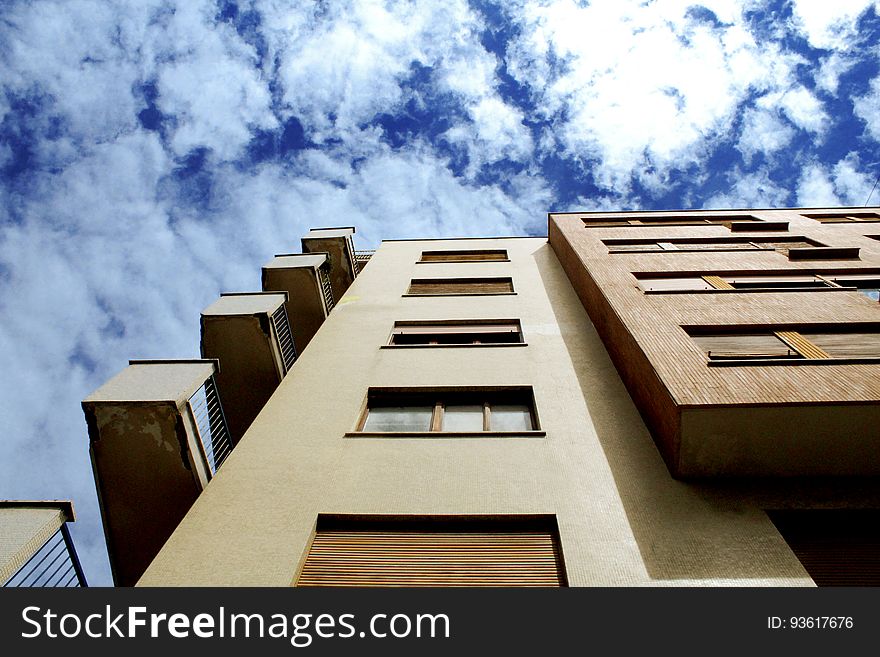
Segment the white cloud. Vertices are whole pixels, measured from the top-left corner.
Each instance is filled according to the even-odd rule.
[[[876,77],[871,81],[870,88],[867,94],[853,99],[854,113],[866,123],[866,128],[869,135],[876,141],[880,141],[880,77]]]
[[[743,119],[743,126],[737,147],[742,153],[748,164],[756,153],[772,154],[786,147],[795,136],[795,131],[776,115],[766,110],[750,108],[746,110]]]
[[[732,172],[729,178],[733,182],[727,191],[715,194],[703,203],[702,207],[706,209],[722,209],[755,207],[760,208],[785,207],[788,201],[789,193],[787,189],[772,181],[768,169],[764,167],[752,173],[744,174],[738,171]]]
[[[719,28],[688,16],[689,2],[621,2],[580,5],[568,0],[537,5],[527,4],[521,10],[522,35],[510,50],[512,75],[532,87],[546,116],[558,118],[561,143],[569,157],[598,160],[593,172],[600,186],[618,193],[627,191],[632,175],[649,186],[659,171],[684,168],[701,160],[707,148],[729,128],[739,104],[756,92],[763,92],[798,125],[813,132],[820,132],[827,126],[823,111],[811,94],[795,85],[794,67],[803,61],[798,55],[782,52],[776,44],[755,42],[735,4],[718,2],[714,9],[725,25]]]
[[[796,87],[779,94],[773,103],[769,102],[769,98],[761,99],[761,106],[775,105],[781,108],[792,122],[802,129],[815,133],[821,133],[827,128],[828,118],[820,101],[811,93],[803,87]]]
[[[824,207],[840,205],[841,201],[835,193],[834,186],[828,173],[822,165],[813,164],[804,168],[796,189],[797,199],[797,205],[801,207]]]
[[[855,57],[842,55],[835,51],[829,56],[822,59],[820,67],[814,74],[814,78],[818,87],[827,92],[833,94],[837,92],[840,76],[847,71],[856,63]]]
[[[800,30],[814,48],[846,49],[856,33],[858,18],[872,7],[880,14],[880,4],[874,0],[837,0],[827,2],[812,0],[793,0],[794,25]]]
[[[863,170],[857,154],[851,152],[847,157],[840,161],[833,167],[832,172],[834,186],[843,204],[853,206],[866,204],[877,176]],[[875,205],[880,204],[878,200],[874,199]],[[874,172],[878,171],[875,164]]]

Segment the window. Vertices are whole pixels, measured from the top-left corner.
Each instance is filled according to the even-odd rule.
[[[721,216],[669,215],[665,216],[618,217],[611,216],[583,217],[582,220],[586,228],[614,227],[677,226],[704,226],[715,225],[727,227],[731,232],[752,231],[787,231],[789,223],[785,221],[765,221],[749,215]]]
[[[694,341],[706,354],[711,365],[732,364],[788,362],[831,363],[842,361],[873,362],[880,358],[880,325],[870,324],[853,324],[845,326],[835,325],[755,328],[741,327],[731,330],[727,327],[684,327]]]
[[[880,222],[880,214],[873,212],[846,212],[842,213],[805,214],[804,216],[813,219],[822,223],[839,223],[862,222]]]
[[[494,261],[509,261],[507,250],[501,249],[491,249],[489,250],[461,250],[439,251],[423,251],[418,262],[422,263],[431,262],[471,262]]]
[[[876,301],[880,301],[880,274],[870,276],[854,274],[830,274],[823,277],[845,288],[854,288],[871,300]]]
[[[438,587],[471,587],[568,586],[556,519],[554,515],[484,516],[356,516],[322,514],[318,516],[314,538],[295,582],[295,586],[403,587],[407,586]]]
[[[880,274],[868,269],[867,273],[830,273],[797,275],[781,274],[763,274],[759,272],[750,272],[746,274],[709,274],[675,275],[635,274],[640,286],[644,291],[653,293],[674,292],[688,292],[708,290],[775,291],[803,291],[832,289],[849,290],[858,290],[870,298],[876,300],[880,284]]]
[[[733,223],[747,222],[752,223],[761,223],[761,220],[750,215],[736,215],[720,217],[688,215],[681,215],[645,216],[637,217],[586,217],[582,218],[586,227],[614,227],[670,225],[674,226],[699,225],[725,225],[729,227]]]
[[[435,322],[417,321],[399,321],[395,323],[388,346],[423,346],[500,345],[524,344],[519,320],[444,320]]]
[[[678,251],[683,252],[752,250],[774,250],[788,257],[804,256],[804,251],[821,250],[824,257],[858,257],[858,249],[854,255],[836,255],[827,253],[828,248],[816,241],[802,237],[775,237],[771,239],[758,239],[751,237],[730,237],[728,238],[670,238],[666,240],[648,239],[608,239],[603,241],[611,253],[628,253]]]
[[[508,277],[494,277],[492,278],[455,278],[433,279],[413,279],[405,296],[436,296],[514,294],[512,279]]]
[[[528,387],[494,387],[481,389],[444,388],[406,389],[371,388],[368,393],[367,406],[359,422],[357,431],[349,435],[378,434],[426,434],[533,433],[539,431],[532,390]]]

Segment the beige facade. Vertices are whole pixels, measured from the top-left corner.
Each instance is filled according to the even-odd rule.
[[[542,238],[383,242],[236,448],[141,579],[140,585],[292,585],[303,566],[319,515],[508,516],[542,514],[556,517],[568,585],[812,585],[811,580],[763,509],[851,500],[855,488],[848,484],[791,489],[772,482],[742,488],[682,483],[671,478],[611,359],[548,241]],[[370,389],[498,388],[508,386],[531,387],[539,425],[518,435],[418,433],[415,438],[367,433],[359,430]],[[389,346],[396,321],[519,319],[524,343],[499,346]],[[513,280],[513,294],[406,296],[412,279],[506,279]],[[507,249],[509,262],[419,262],[422,250]],[[860,488],[862,498],[876,495]]]

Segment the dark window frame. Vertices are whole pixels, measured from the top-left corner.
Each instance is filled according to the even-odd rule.
[[[508,347],[527,346],[523,336],[520,319],[470,319],[454,320],[400,320],[395,322],[387,343],[382,348]],[[481,340],[479,336],[502,336],[503,340]],[[411,338],[402,338],[402,336],[415,336]],[[496,326],[498,331],[492,331]]]
[[[346,437],[472,437],[545,436],[546,432],[541,427],[535,401],[534,392],[531,386],[432,386],[428,387],[369,387],[353,431],[346,433]],[[370,411],[375,408],[400,407],[423,408],[432,407],[428,430],[400,431],[379,431],[366,429]],[[443,430],[443,416],[448,405],[483,406],[483,426],[482,430],[458,431]],[[491,421],[492,406],[525,406],[529,413],[532,428],[509,431],[493,429]]]
[[[699,325],[681,325],[682,328],[710,366],[775,365],[821,365],[876,364],[880,363],[880,352],[875,356],[862,355],[854,356],[841,356],[828,353],[809,337],[819,335],[847,335],[880,334],[880,323],[864,322],[854,322],[842,324],[826,324],[726,325],[713,326]],[[712,357],[711,352],[706,350],[693,338],[702,337],[743,336],[775,336],[790,348],[794,353],[786,357],[776,357],[758,354],[734,354]]]

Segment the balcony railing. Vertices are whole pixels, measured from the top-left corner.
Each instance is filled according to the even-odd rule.
[[[203,453],[211,474],[213,476],[231,452],[232,446],[225,417],[213,376],[206,380],[204,385],[188,400],[198,431]]]
[[[358,265],[359,271],[362,271],[371,258],[375,253],[375,250],[364,250],[362,251],[355,251],[355,259]]]
[[[66,524],[62,525],[46,542],[2,587],[83,587],[88,586],[82,570]]]
[[[290,370],[297,357],[295,345],[292,335],[287,313],[283,304],[272,314],[272,320],[278,339],[284,365],[284,375]]]
[[[319,280],[323,297],[325,302],[326,308],[328,315],[335,305],[332,288],[328,272],[325,268],[318,269]]]

